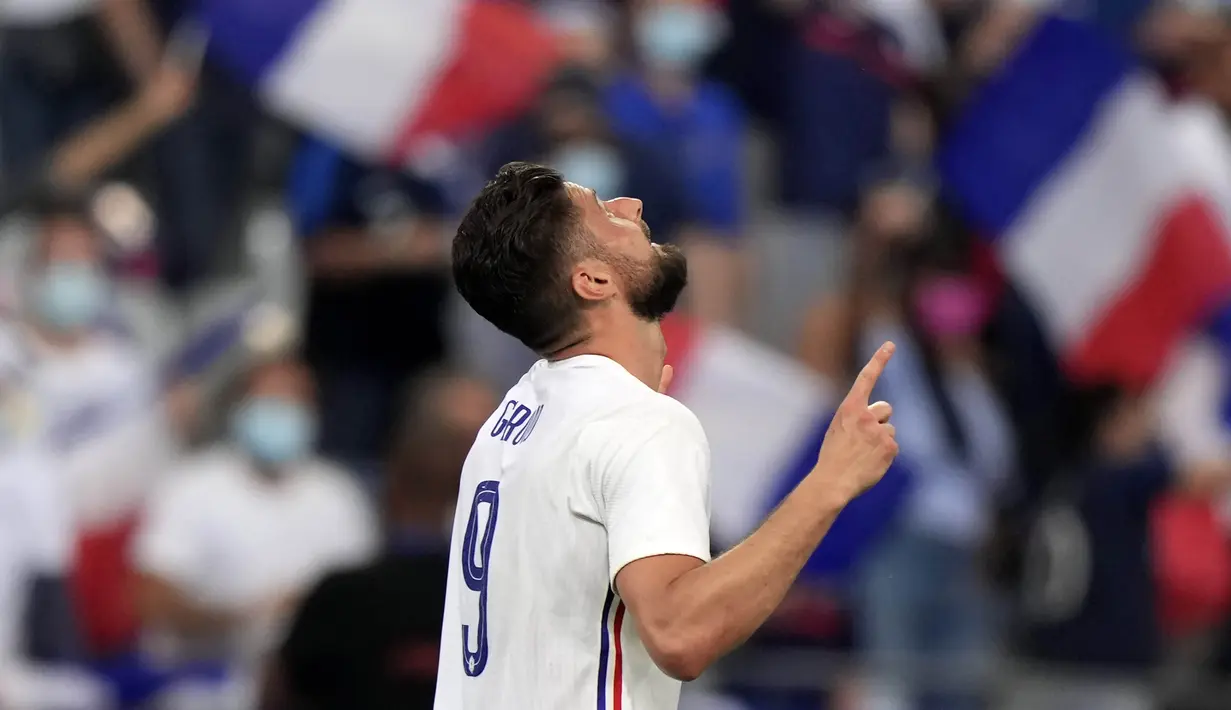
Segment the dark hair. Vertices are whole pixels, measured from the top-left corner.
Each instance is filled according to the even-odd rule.
[[[969,272],[965,254],[952,248],[939,233],[933,232],[930,239],[916,250],[902,295],[904,299],[903,310],[906,328],[919,348],[926,384],[939,417],[939,424],[951,451],[959,461],[967,462],[971,453],[971,443],[957,407],[946,385],[948,380],[939,350],[924,331],[914,306],[915,290],[930,275],[964,275]]]
[[[309,389],[307,394],[310,399],[317,398],[316,384],[309,367],[296,353],[290,350],[255,355],[241,364],[225,381],[218,396],[218,408],[225,416],[245,399],[263,376],[270,371],[285,367],[296,370],[298,374],[305,375]]]
[[[88,195],[77,191],[67,191],[55,189],[48,189],[34,193],[27,202],[26,209],[30,215],[41,221],[53,219],[69,219],[85,223],[94,227],[93,214],[90,208],[90,200]]]
[[[1073,464],[1080,464],[1090,458],[1097,446],[1098,433],[1122,404],[1137,396],[1136,392],[1112,382],[1100,381],[1077,385],[1070,385],[1063,394],[1064,405],[1059,418],[1060,442],[1063,459]]]
[[[91,208],[89,196],[83,193],[53,189],[49,189],[35,194],[25,204],[25,211],[42,225],[55,221],[65,221],[84,227],[91,237],[100,259],[107,259],[107,243],[102,240],[101,231]],[[28,255],[28,260],[35,265],[45,263],[50,245],[45,232],[40,232],[40,236]]]
[[[579,329],[580,305],[570,286],[568,269],[583,242],[584,233],[579,211],[569,198],[562,174],[547,167],[521,162],[505,164],[477,196],[460,222],[452,247],[453,274],[459,293],[477,313],[536,352],[547,353]]]

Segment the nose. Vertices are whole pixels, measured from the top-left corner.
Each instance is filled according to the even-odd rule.
[[[642,201],[635,198],[622,197],[613,199],[608,202],[609,209],[618,216],[627,219],[635,221],[641,219],[642,211]]]

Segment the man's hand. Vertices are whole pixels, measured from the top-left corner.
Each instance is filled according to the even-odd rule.
[[[639,487],[643,495],[634,508],[639,514],[649,509],[651,517],[629,520],[607,511],[608,538],[624,534],[634,539],[642,556],[616,571],[615,586],[636,624],[637,630],[651,658],[665,673],[681,680],[693,680],[718,658],[748,638],[775,610],[847,501],[880,480],[897,451],[893,428],[888,422],[891,411],[886,403],[867,404],[875,383],[893,353],[893,345],[887,342],[866,366],[834,417],[812,474],[805,478],[752,535],[708,564],[687,553],[688,547],[677,542],[679,535],[663,535],[657,546],[646,545],[646,521],[679,518],[679,501],[687,496],[682,490],[666,488],[667,496]],[[680,451],[681,438],[657,439],[658,450],[642,445],[627,470],[642,472]],[[679,470],[696,463],[697,457],[686,454],[671,463]],[[672,370],[665,366],[659,381],[660,392],[670,385]],[[616,502],[627,506],[633,504],[626,496]]]
[[[893,408],[885,402],[868,403],[872,390],[894,351],[894,344],[886,342],[876,353],[860,373],[848,394],[839,406],[825,436],[814,472],[832,482],[847,501],[851,500],[879,482],[899,451],[893,425],[888,423]]]

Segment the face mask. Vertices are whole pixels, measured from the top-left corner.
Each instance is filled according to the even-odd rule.
[[[693,4],[667,3],[647,9],[637,19],[634,29],[634,34],[640,55],[650,66],[675,70],[690,70],[717,47],[723,36],[725,27],[718,12],[705,6]]]
[[[920,285],[915,294],[915,309],[922,329],[930,337],[936,339],[971,336],[984,326],[989,315],[988,297],[973,279],[957,276],[936,277]]]
[[[49,264],[38,279],[34,295],[34,304],[37,315],[44,324],[58,330],[69,331],[92,325],[102,312],[108,289],[107,279],[95,265],[86,263],[64,262]]]
[[[602,144],[585,142],[568,144],[561,148],[550,162],[570,182],[593,189],[601,199],[609,199],[616,196],[623,186],[625,178],[624,166],[615,150]]]
[[[233,416],[232,425],[234,439],[245,451],[260,463],[271,465],[285,464],[307,457],[314,445],[316,425],[314,417],[307,407],[296,402],[270,397],[256,397],[242,404]]]

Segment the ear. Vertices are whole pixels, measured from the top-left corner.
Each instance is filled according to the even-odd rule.
[[[609,299],[617,290],[613,271],[604,263],[593,258],[584,260],[575,266],[572,272],[571,284],[575,293],[584,301],[599,301]]]

